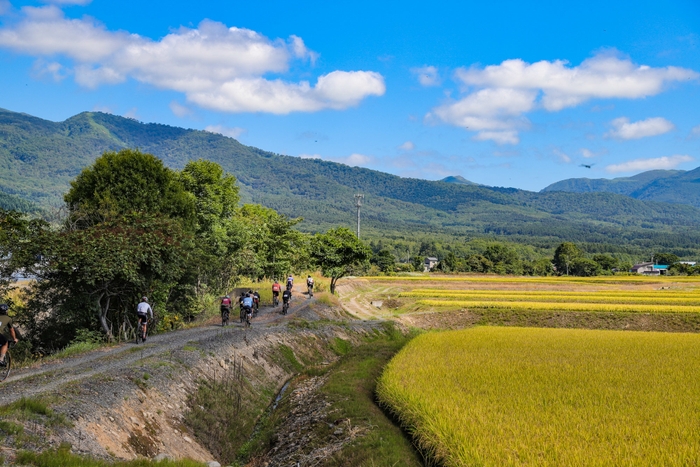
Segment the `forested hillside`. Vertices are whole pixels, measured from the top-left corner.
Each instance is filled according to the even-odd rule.
[[[642,251],[653,247],[674,248],[678,251],[694,252],[700,243],[700,210],[689,206],[640,201],[614,193],[594,193],[586,194],[558,192],[535,193],[515,189],[404,178],[376,171],[315,159],[303,159],[275,154],[241,144],[236,140],[212,133],[145,123],[109,114],[84,112],[63,122],[51,122],[23,114],[0,110],[0,191],[44,206],[60,204],[71,180],[106,150],[136,148],[161,158],[169,168],[182,169],[188,161],[203,158],[217,163],[238,179],[242,201],[263,204],[291,217],[304,217],[300,230],[323,231],[336,225],[353,226],[355,219],[353,195],[358,192],[366,194],[362,210],[363,230],[368,238],[401,239],[414,242],[493,235],[552,249],[562,241],[576,241]]]
[[[603,192],[622,194],[637,199],[671,203],[684,204],[700,207],[700,167],[690,171],[670,170],[657,170],[645,172],[631,177],[624,177],[612,179],[595,179],[581,178],[569,179],[554,183],[543,189],[542,192],[552,192],[556,191],[580,193]]]

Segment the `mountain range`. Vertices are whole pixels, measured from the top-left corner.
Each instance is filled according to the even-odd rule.
[[[477,185],[461,177],[454,177],[441,181],[413,179],[317,159],[304,159],[267,152],[219,134],[138,121],[101,112],[84,112],[61,122],[53,122],[0,108],[0,206],[11,204],[23,210],[60,204],[71,180],[105,151],[117,151],[123,148],[137,148],[161,158],[170,168],[181,169],[190,160],[201,158],[212,160],[237,177],[243,201],[263,204],[291,217],[302,217],[301,230],[319,231],[338,225],[353,227],[356,217],[353,194],[364,193],[365,199],[362,209],[362,233],[372,237],[415,239],[446,236],[454,239],[488,235],[502,236],[548,248],[562,241],[574,241],[623,246],[641,251],[651,248],[673,248],[681,254],[700,252],[700,209],[693,206],[650,201],[651,194],[635,198],[631,194],[641,190],[645,182],[662,184],[666,180],[686,174],[682,172],[664,173],[668,177],[636,177],[617,191],[600,189],[571,193],[549,187],[540,193],[516,189]]]
[[[631,177],[625,177],[610,179],[573,178],[557,182],[543,189],[542,192],[552,192],[556,191],[578,193],[603,192],[621,194],[637,199],[683,204],[688,204],[700,208],[700,167],[690,171],[674,170],[656,170],[644,172]]]

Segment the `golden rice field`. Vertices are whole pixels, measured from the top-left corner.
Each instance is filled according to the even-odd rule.
[[[572,277],[459,276],[431,276],[370,278],[365,280],[379,288],[381,283],[401,300],[401,308],[396,309],[395,314],[425,311],[468,310],[486,309],[495,310],[563,312],[686,313],[700,313],[700,277],[655,277],[633,276],[608,276],[584,278]]]
[[[478,327],[464,330],[424,334],[411,341],[387,366],[378,384],[378,394],[381,401],[394,410],[424,448],[447,466],[681,466],[700,465],[700,334],[494,327]]]

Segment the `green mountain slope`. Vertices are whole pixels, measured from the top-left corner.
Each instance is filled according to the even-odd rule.
[[[543,189],[542,193],[558,191],[579,193],[602,192],[623,194],[637,199],[682,204],[688,204],[700,208],[700,167],[690,171],[668,170],[657,170],[645,172],[634,176],[611,179],[595,179],[581,178],[569,179],[557,182]]]
[[[548,245],[564,240],[633,245],[640,249],[664,243],[694,250],[700,242],[700,210],[687,206],[648,202],[610,193],[581,194],[560,192],[535,193],[514,189],[403,178],[381,172],[314,159],[303,159],[275,154],[241,144],[236,140],[212,133],[145,123],[104,113],[84,112],[63,122],[50,122],[23,114],[0,110],[0,192],[17,196],[43,206],[59,204],[72,179],[105,150],[136,148],[162,158],[169,167],[180,169],[191,159],[204,158],[217,162],[239,179],[243,201],[264,204],[292,217],[305,217],[301,229],[315,231],[338,225],[353,226],[355,218],[354,193],[365,193],[365,202],[362,208],[363,231],[370,235],[416,239],[422,235],[431,238],[438,236],[508,235],[513,239]]]

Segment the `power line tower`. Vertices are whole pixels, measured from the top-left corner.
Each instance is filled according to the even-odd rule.
[[[356,194],[354,195],[355,201],[355,205],[357,209],[357,234],[358,240],[360,237],[360,210],[364,196],[363,194]]]

